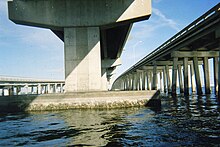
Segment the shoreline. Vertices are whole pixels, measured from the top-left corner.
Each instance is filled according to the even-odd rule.
[[[93,108],[101,109],[122,108],[143,106],[147,105],[150,101],[158,99],[160,92],[155,90],[151,91],[118,91],[96,92],[81,92],[75,93],[55,94],[33,95],[6,96],[0,97],[0,112],[13,112],[26,111],[24,112],[33,111],[52,111],[57,110],[80,109],[95,109]]]

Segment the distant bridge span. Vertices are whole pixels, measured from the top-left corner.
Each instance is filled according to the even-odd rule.
[[[53,93],[60,93],[64,92],[64,89],[65,81],[59,80],[40,79],[29,78],[19,77],[0,76],[0,92],[1,92],[0,96],[11,95],[30,94],[34,94]]]
[[[204,72],[205,90],[206,94],[210,93],[210,78],[208,59],[213,58],[214,72],[214,83],[216,91],[220,91],[218,89],[220,82],[220,76],[219,72],[220,66],[219,54],[220,46],[220,3],[219,3],[193,22],[156,49],[148,55],[146,56],[126,71],[116,79],[111,89],[130,90],[134,90],[157,89],[159,84],[164,91],[173,92],[171,93],[176,94],[177,78],[178,76],[180,91],[183,92],[187,95],[189,94],[189,81],[191,81],[191,85],[193,88],[196,84],[196,90],[198,94],[202,94],[201,82],[199,68],[199,64],[203,65]],[[157,75],[159,71],[160,75],[160,80],[156,79],[159,77]],[[172,72],[168,71],[171,67]],[[191,74],[189,76],[189,70]],[[172,73],[172,76],[169,74]]]

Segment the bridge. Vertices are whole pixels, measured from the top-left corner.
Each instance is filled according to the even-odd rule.
[[[184,95],[189,95],[189,88],[191,85],[193,92],[195,86],[197,94],[202,94],[201,79],[201,72],[199,66],[202,65],[204,75],[203,79],[205,84],[205,93],[208,94],[210,93],[210,68],[211,62],[213,63],[214,75],[213,76],[215,91],[218,91],[218,95],[220,96],[220,62],[219,57],[220,53],[220,2],[218,4],[186,27],[152,52],[146,56],[122,74],[116,79],[112,87],[113,90],[148,90],[152,89],[154,90],[160,88],[175,95],[177,92],[177,83],[179,83],[180,92],[186,94]]]
[[[48,28],[64,42],[65,74],[65,91],[68,92],[95,91],[107,91],[107,86],[112,74],[117,66],[121,65],[120,58],[122,50],[133,23],[138,21],[147,20],[151,14],[151,0],[31,0],[27,1],[21,0],[8,1],[9,19],[18,24],[46,28]]]
[[[54,93],[63,93],[64,91],[64,87],[65,83],[64,81],[54,80],[45,80],[29,78],[19,77],[0,76],[0,88],[1,96],[5,96],[10,95],[10,96],[14,95],[31,94],[37,94]]]

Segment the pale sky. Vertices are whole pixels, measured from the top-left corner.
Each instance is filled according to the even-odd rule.
[[[64,80],[64,43],[55,35],[51,31],[47,29],[18,25],[15,24],[8,19],[7,6],[7,0],[0,0],[0,75],[7,76],[11,76],[28,77],[40,79],[53,79]],[[118,67],[116,77],[125,71],[136,62],[148,54],[189,24],[214,6],[219,3],[219,0],[152,0],[152,14],[149,20],[135,23],[130,34],[121,57],[122,61],[122,65]]]

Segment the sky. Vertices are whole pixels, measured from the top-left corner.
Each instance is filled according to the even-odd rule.
[[[17,25],[8,19],[7,4],[7,0],[0,0],[0,76],[11,76],[26,77],[40,79],[63,80],[65,79],[64,75],[64,45],[62,41],[48,29],[39,28],[27,26]],[[118,67],[113,79],[115,78],[132,66],[136,62],[151,52],[177,33],[196,19],[214,6],[219,3],[219,0],[152,0],[152,16],[147,20],[135,23],[131,31],[121,57],[122,61],[122,65]]]

